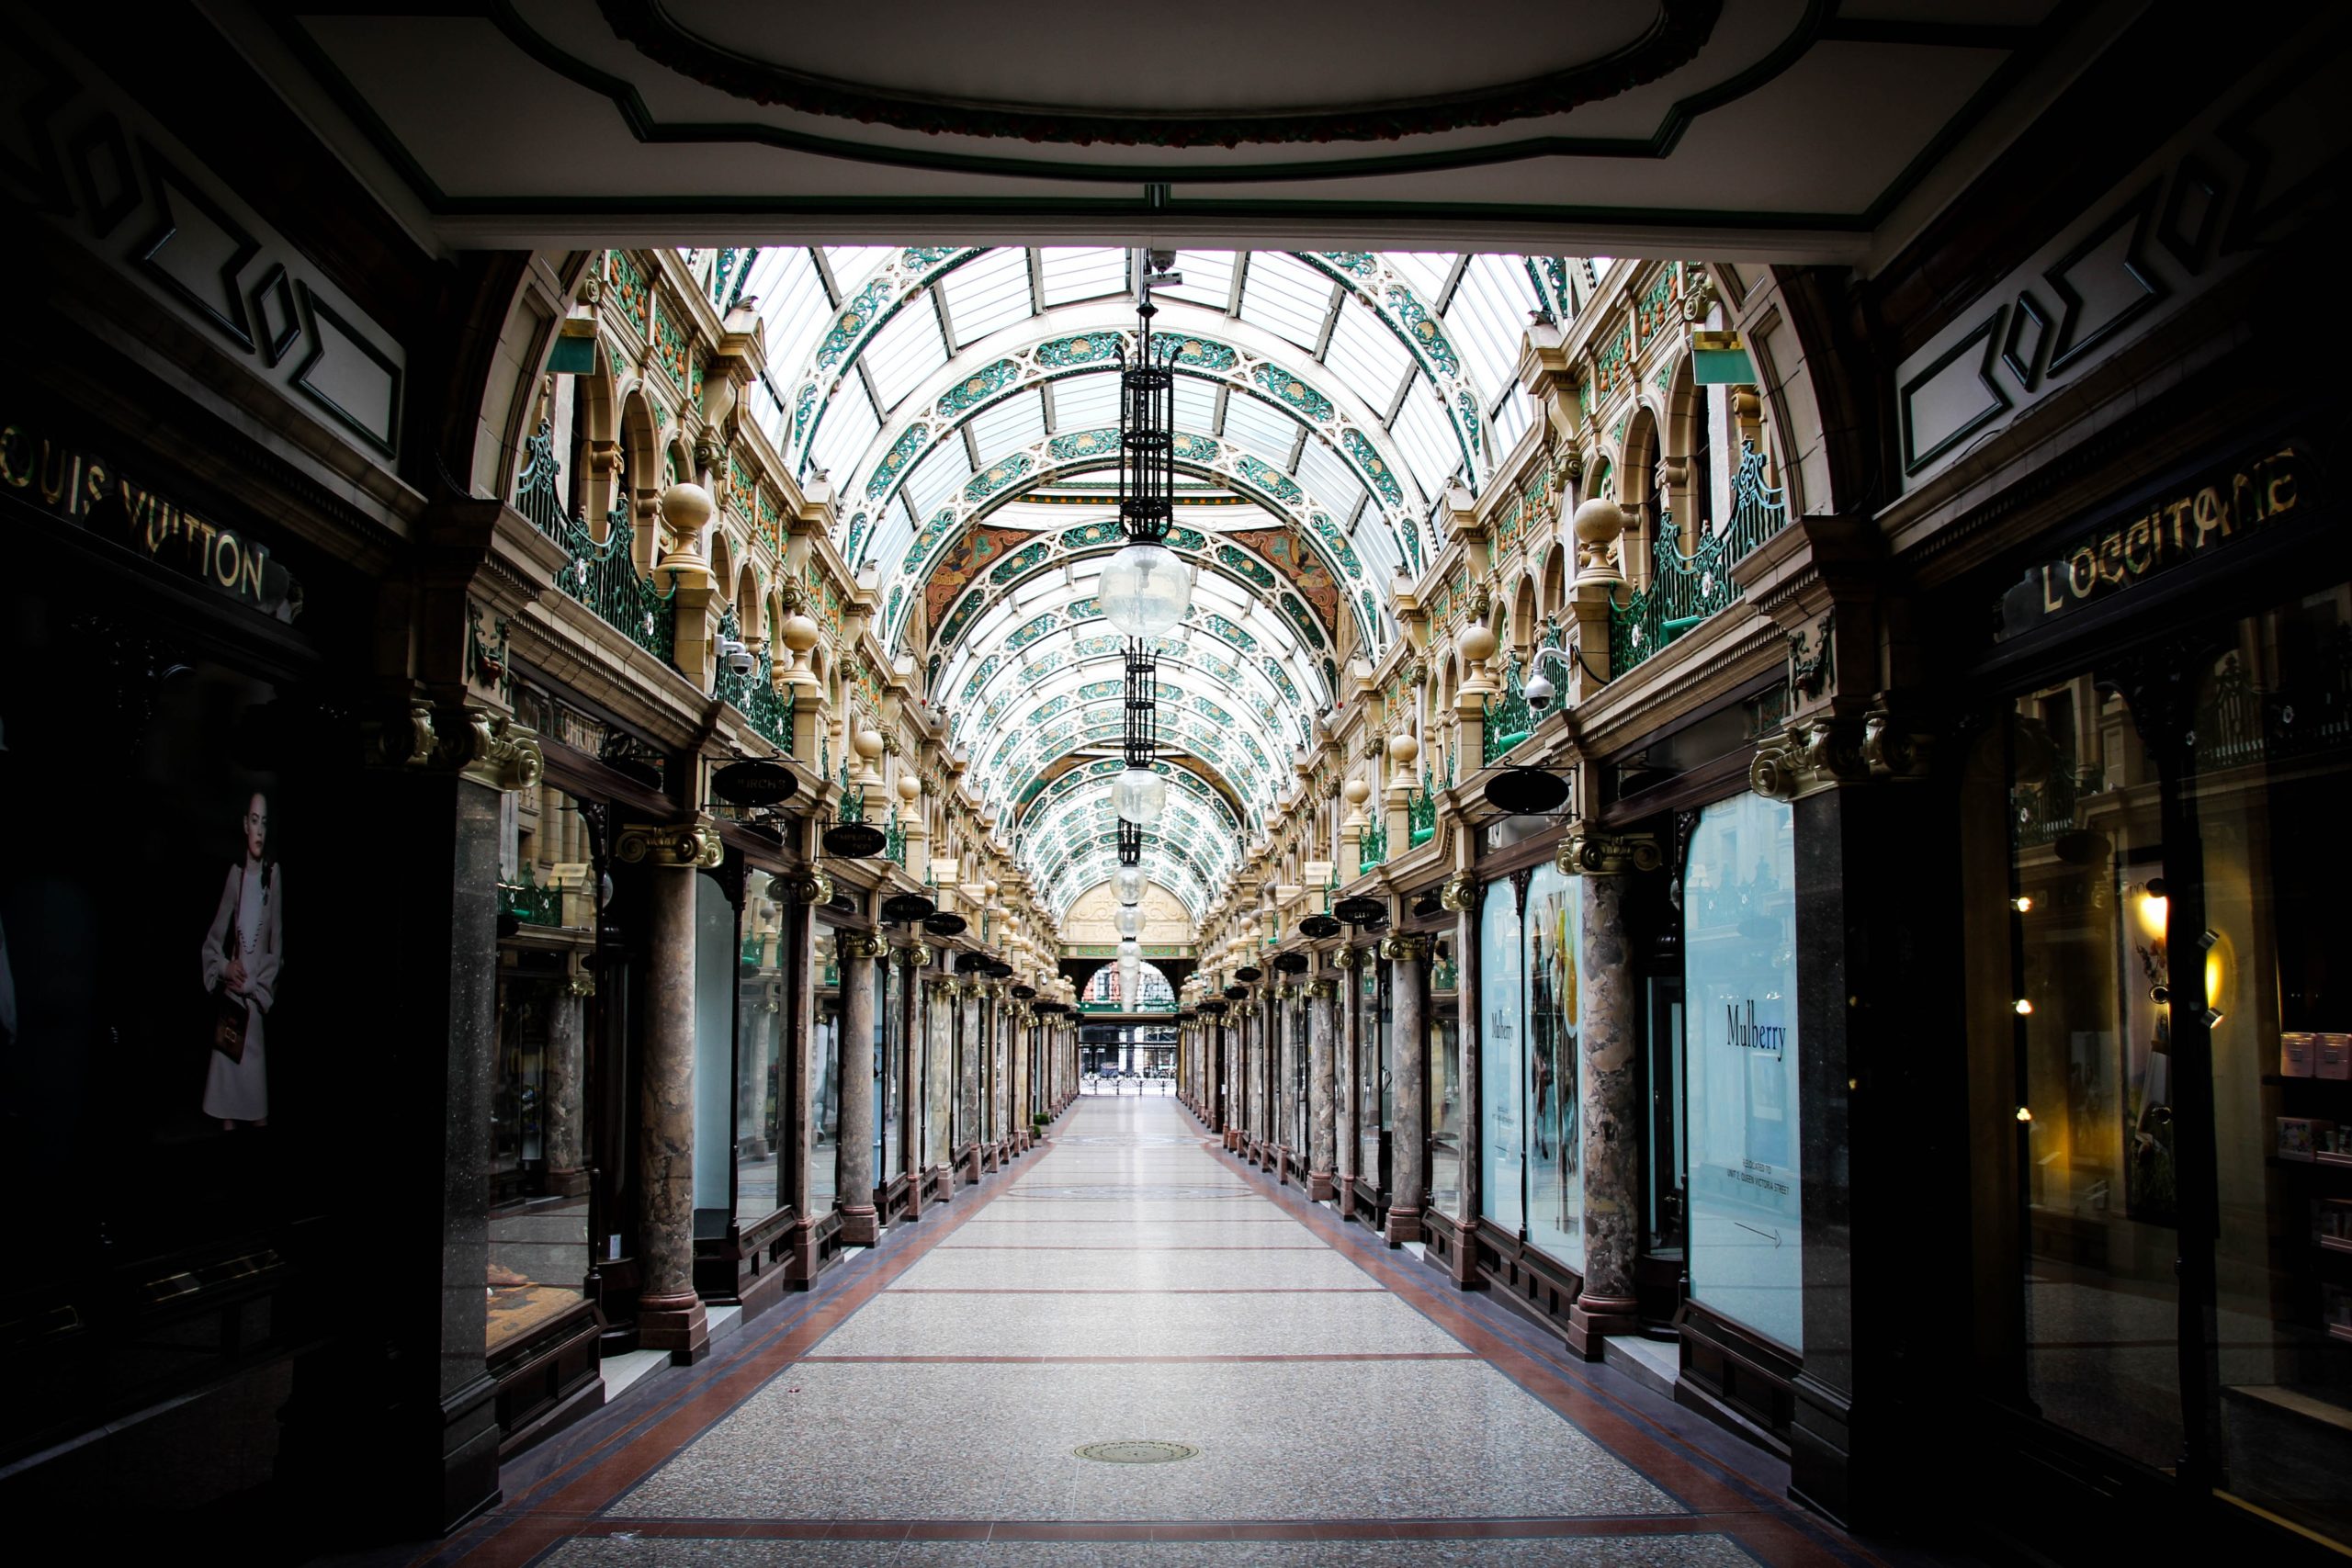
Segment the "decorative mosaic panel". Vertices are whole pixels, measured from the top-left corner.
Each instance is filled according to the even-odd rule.
[[[829,369],[839,364],[867,330],[877,323],[892,299],[892,281],[887,276],[877,276],[870,280],[839,312],[815,354],[815,363],[820,369]]]
[[[1035,464],[1025,453],[1016,454],[1001,460],[968,481],[963,492],[967,502],[978,502],[1001,491],[1033,471]]]
[[[1019,559],[1033,540],[1050,553],[1050,543],[1027,531],[978,525],[969,529],[941,556],[925,581],[923,591],[926,618],[935,624],[944,610],[963,589],[992,567],[1001,570],[1007,558]],[[943,627],[934,640],[944,647],[953,640]]]
[[[882,497],[912,463],[923,448],[930,434],[930,426],[919,421],[910,425],[901,434],[879,460],[866,485],[865,493],[869,501]]]
[[[1293,528],[1238,531],[1229,536],[1263,557],[1308,599],[1326,626],[1337,628],[1340,585],[1319,555],[1308,547]],[[1219,552],[1220,561],[1229,553],[1254,569],[1254,574],[1244,573],[1254,585],[1270,590],[1276,586],[1270,574],[1228,547]]]
[[[1278,599],[1278,607],[1309,648],[1319,650],[1328,646],[1324,632],[1305,603],[1294,594],[1284,593]],[[1365,595],[1368,602],[1370,596],[1367,590]]]
[[[1369,277],[1376,267],[1371,253],[1356,252],[1316,253],[1323,260],[1338,270],[1355,276]]]
[[[647,333],[650,295],[646,276],[630,254],[623,250],[607,253],[607,272],[617,306],[641,337]]]
[[[1041,566],[1053,558],[1056,547],[1051,539],[1040,539],[1017,551],[998,563],[989,574],[989,581],[992,586],[1001,587],[1023,573]]]
[[[1259,387],[1287,407],[1317,423],[1328,423],[1336,417],[1336,408],[1327,397],[1282,367],[1270,363],[1261,363],[1253,369],[1252,378]]]
[[[654,326],[654,340],[650,345],[650,355],[667,376],[682,391],[686,389],[692,362],[688,338],[667,310],[657,310]]]
[[[1402,491],[1396,477],[1377,453],[1368,437],[1357,430],[1350,429],[1341,432],[1341,446],[1362,473],[1366,474],[1374,491],[1388,507],[1396,507],[1403,504]]]
[[[1406,335],[1444,375],[1451,377],[1460,375],[1460,360],[1438,321],[1407,287],[1393,284],[1385,293],[1391,317],[1400,324]]]
[[[1072,463],[1093,456],[1114,456],[1118,450],[1118,434],[1115,429],[1101,428],[1056,436],[1047,445],[1048,457],[1057,464]]]
[[[1224,344],[1200,337],[1187,337],[1179,347],[1176,356],[1176,363],[1211,371],[1222,372],[1232,370],[1240,360],[1237,351]]]
[[[1304,501],[1304,491],[1288,475],[1258,458],[1244,453],[1236,456],[1235,470],[1238,477],[1282,502],[1294,503]]]
[[[1035,353],[1036,363],[1046,369],[1063,369],[1099,364],[1115,356],[1125,334],[1114,331],[1106,331],[1054,339],[1039,346]]]
[[[935,412],[944,417],[958,416],[986,401],[991,397],[1014,384],[1020,373],[1018,365],[1010,358],[999,360],[975,372],[942,395],[935,405]]]

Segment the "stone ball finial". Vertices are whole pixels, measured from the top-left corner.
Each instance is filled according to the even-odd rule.
[[[1418,756],[1419,751],[1419,742],[1412,734],[1400,732],[1389,739],[1387,745],[1388,754],[1391,760],[1401,765],[1410,764]]]
[[[803,614],[794,613],[784,617],[778,626],[778,637],[787,649],[796,655],[807,654],[820,640],[820,629],[812,618]]]
[[[1498,648],[1498,639],[1495,632],[1480,622],[1473,621],[1457,637],[1457,649],[1464,660],[1474,665],[1482,664],[1495,654]]]
[[[1622,508],[1612,500],[1603,497],[1596,497],[1582,503],[1574,513],[1573,529],[1579,542],[1589,547],[1604,547],[1621,537],[1627,525],[1627,518]]]
[[[1343,788],[1343,795],[1351,806],[1361,807],[1368,800],[1371,792],[1369,784],[1361,777],[1350,777]]]
[[[921,781],[911,773],[902,773],[897,782],[896,788],[901,801],[910,806],[920,798],[922,788]]]
[[[672,485],[662,491],[659,503],[662,516],[673,534],[681,537],[697,536],[701,528],[709,523],[716,512],[716,504],[709,491],[698,483],[683,481]]]
[[[879,730],[865,727],[856,731],[854,739],[854,745],[860,757],[870,762],[884,754],[884,738]]]

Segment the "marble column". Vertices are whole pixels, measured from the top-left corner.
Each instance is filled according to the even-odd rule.
[[[1333,1199],[1336,1147],[1335,1065],[1335,1036],[1333,1014],[1338,983],[1328,976],[1308,981],[1308,1085],[1310,1106],[1311,1139],[1307,1181],[1309,1199],[1319,1201]]]
[[[900,1071],[899,1102],[899,1111],[901,1168],[908,1179],[908,1219],[921,1216],[924,1201],[922,1156],[925,1079],[923,1071],[926,1007],[921,975],[933,954],[927,944],[892,949],[892,984],[899,987],[900,999]]]
[[[1581,1058],[1585,1259],[1583,1290],[1571,1310],[1567,1333],[1570,1348],[1589,1360],[1601,1358],[1604,1337],[1637,1329],[1634,1269],[1639,1244],[1641,1111],[1636,1092],[1637,1022],[1624,912],[1626,874],[1582,874],[1577,1048]]]
[[[785,951],[780,959],[786,975],[778,1077],[784,1103],[779,1118],[780,1138],[778,1184],[780,1200],[789,1204],[795,1215],[787,1246],[787,1284],[805,1290],[812,1283],[818,1270],[816,1224],[820,1216],[811,1213],[811,1164],[816,1131],[812,1104],[813,1036],[819,973],[814,904],[823,884],[805,876],[791,884],[782,915]]]
[[[548,1079],[548,1184],[552,1194],[574,1197],[586,1190],[582,1132],[582,1056],[586,997],[594,993],[594,977],[586,970],[575,970],[553,998],[549,1021]]]
[[[639,1222],[639,1337],[643,1348],[670,1350],[673,1362],[686,1365],[708,1353],[706,1311],[694,1285],[694,1108],[696,1010],[695,867],[718,862],[719,849],[716,830],[705,822],[678,827],[624,829],[616,844],[620,861],[648,863],[649,919],[645,1035],[640,1063]]]
[[[1393,1075],[1394,1122],[1391,1129],[1392,1193],[1385,1235],[1391,1247],[1423,1239],[1421,1215],[1426,1198],[1427,1080],[1426,1058],[1428,1051],[1424,977],[1431,944],[1428,935],[1401,933],[1384,940],[1380,953],[1391,964],[1392,1012],[1395,1039]]]
[[[840,1055],[840,1175],[837,1201],[842,1216],[841,1240],[844,1246],[871,1247],[878,1240],[879,1224],[874,1202],[876,1110],[875,993],[874,962],[884,953],[885,942],[870,934],[842,930],[836,937],[842,1012]]]
[[[1456,937],[1458,1030],[1461,1045],[1460,1088],[1463,1108],[1460,1145],[1461,1238],[1453,1258],[1451,1278],[1459,1288],[1473,1289],[1478,1283],[1476,1235],[1482,1208],[1483,1101],[1482,1098],[1479,920],[1484,887],[1464,883],[1448,889],[1449,906],[1459,910]]]

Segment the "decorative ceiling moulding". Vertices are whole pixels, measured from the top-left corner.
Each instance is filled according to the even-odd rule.
[[[824,75],[777,64],[695,32],[678,13],[709,8],[655,0],[599,0],[615,32],[653,62],[734,96],[768,107],[916,132],[1076,146],[1208,147],[1392,141],[1558,115],[1651,82],[1690,62],[1713,34],[1723,0],[1656,0],[1645,26],[1629,41],[1593,58],[1561,63],[1550,72],[1488,82],[1429,81],[1422,91],[1381,101],[1272,113],[1193,111],[1172,104],[1144,113],[1107,113],[1083,106],[948,96]],[[1511,47],[1496,65],[1517,65],[1530,40],[1510,31]],[[941,53],[971,57],[949,40],[929,40]],[[986,7],[956,8],[962,17],[994,17]],[[796,37],[796,50],[814,54],[812,39]]]

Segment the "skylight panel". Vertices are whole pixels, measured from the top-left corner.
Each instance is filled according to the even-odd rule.
[[[1122,294],[1127,290],[1127,252],[1117,248],[1046,248],[1040,251],[1044,299],[1048,308],[1076,301]]]
[[[1047,573],[1023,584],[1016,595],[1016,602],[1025,613],[1032,613],[1050,600],[1057,604],[1071,596],[1070,591],[1057,574]]]
[[[960,441],[942,442],[919,464],[905,483],[906,493],[916,514],[929,517],[973,476],[973,470]]]
[[[1379,418],[1385,418],[1402,378],[1412,370],[1411,355],[1388,325],[1360,299],[1352,296],[1343,308],[1323,361],[1336,378]]]
[[[1319,439],[1310,438],[1304,447],[1296,476],[1317,502],[1342,520],[1352,511],[1365,489],[1343,458]]]
[[[874,381],[876,392],[885,410],[894,408],[914,387],[946,363],[947,354],[935,312],[927,299],[919,296],[909,301],[874,338],[862,358]]]
[[[1300,426],[1295,419],[1255,399],[1238,393],[1228,398],[1225,438],[1279,468],[1287,468],[1290,450]]]
[[[1157,297],[1192,302],[1220,312],[1226,308],[1237,257],[1236,253],[1210,251],[1179,251],[1175,268],[1186,278],[1182,287],[1155,290]]]
[[[825,259],[844,300],[854,295],[868,276],[897,253],[897,247],[885,246],[850,247],[824,247]]]
[[[971,420],[970,426],[982,465],[989,464],[1005,454],[1040,439],[1046,434],[1042,400],[1034,389],[982,412]]]
[[[1520,257],[1481,254],[1469,259],[1462,282],[1443,318],[1450,338],[1466,359],[1474,382],[1489,402],[1512,381],[1530,311],[1539,307]]]
[[[1358,553],[1363,559],[1369,576],[1376,582],[1404,572],[1404,565],[1397,539],[1389,525],[1376,511],[1367,509],[1351,537]]]
[[[1215,425],[1215,407],[1217,389],[1214,383],[1189,376],[1178,376],[1174,390],[1175,426],[1178,430],[1200,434],[1213,434]]]
[[[1447,479],[1461,462],[1459,446],[1450,424],[1442,415],[1425,378],[1418,378],[1391,429],[1423,496],[1433,500],[1442,492]]]
[[[1017,246],[991,251],[947,274],[937,286],[944,299],[959,345],[967,345],[1029,317],[1032,310],[1026,251]]]
[[[863,559],[894,563],[901,559],[914,531],[913,521],[901,499],[886,510],[881,526],[873,532],[859,549]],[[854,572],[863,561],[852,561],[851,566]]]
[[[1334,287],[1327,277],[1285,254],[1269,252],[1253,253],[1245,282],[1240,315],[1244,321],[1267,329],[1310,351],[1317,344]]]
[[[1451,254],[1391,252],[1383,254],[1383,259],[1404,278],[1425,305],[1433,310],[1438,307],[1445,280],[1451,272],[1455,257]]]
[[[1533,400],[1515,384],[1498,400],[1487,419],[1489,452],[1497,463],[1514,447],[1532,422]]]
[[[848,502],[847,486],[863,478],[851,472],[879,429],[879,420],[861,383],[854,378],[847,378],[828,406],[811,448],[811,460],[832,477]]]
[[[763,248],[752,261],[742,298],[755,299],[765,326],[766,347],[772,370],[780,379],[796,374],[816,339],[820,323],[831,320],[831,309],[811,251],[797,246]]]
[[[1116,373],[1092,373],[1055,382],[1053,389],[1058,432],[1069,433],[1116,425],[1119,390]]]

